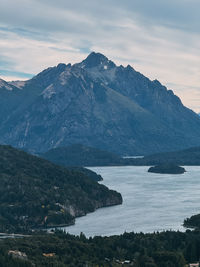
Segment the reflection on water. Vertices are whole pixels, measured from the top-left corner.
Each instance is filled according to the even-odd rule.
[[[102,183],[110,188],[121,192],[123,199],[123,204],[121,205],[100,209],[83,217],[76,219],[76,225],[64,228],[70,233],[75,234],[85,233],[85,236],[122,234],[126,231],[143,232],[149,232],[165,230],[183,230],[182,223],[185,218],[200,212],[200,196],[199,192],[200,184],[200,166],[193,166],[185,167],[187,172],[179,175],[157,174],[147,172],[148,167],[123,166],[121,167],[94,167],[90,169],[102,175],[104,179]]]

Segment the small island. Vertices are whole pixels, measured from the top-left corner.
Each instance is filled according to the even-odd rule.
[[[161,165],[157,165],[153,167],[150,167],[148,170],[148,172],[164,174],[182,174],[187,171],[184,168],[177,165],[171,164],[159,164]]]

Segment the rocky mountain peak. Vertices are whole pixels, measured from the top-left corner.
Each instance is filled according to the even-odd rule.
[[[57,70],[61,72],[66,70],[67,67],[71,67],[71,64],[66,65],[65,63],[59,63],[57,66]]]
[[[115,67],[115,64],[105,56],[104,55],[100,53],[93,52],[91,53],[90,53],[86,59],[81,62],[81,67],[90,68],[101,67],[106,70],[106,69],[110,68]]]
[[[6,83],[3,79],[0,79],[0,87],[4,86]]]
[[[128,65],[127,67],[117,66],[105,56],[99,53],[92,52],[87,58],[80,63],[66,65],[62,63],[54,67],[48,68],[24,83],[23,90],[15,90],[9,91],[2,88],[0,92],[1,103],[0,110],[0,119],[2,123],[0,127],[0,141],[17,147],[36,152],[44,151],[53,148],[77,143],[95,147],[121,154],[143,154],[180,149],[200,144],[200,119],[195,113],[183,106],[179,98],[157,81],[152,81]],[[5,82],[8,86],[16,87]]]

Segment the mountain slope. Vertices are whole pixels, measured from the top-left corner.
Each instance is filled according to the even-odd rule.
[[[100,166],[115,165],[119,164],[122,160],[118,155],[104,151],[94,148],[81,145],[77,144],[66,147],[60,147],[53,149],[50,150],[42,154],[40,154],[40,156],[50,161],[60,165],[63,166]]]
[[[6,120],[0,124],[0,142],[34,152],[43,152],[53,148],[79,143],[117,153],[133,155],[153,153],[163,151],[167,151],[190,147],[200,143],[200,119],[197,114],[183,106],[179,98],[169,91],[157,81],[151,81],[130,67],[117,66],[103,55],[92,52],[83,62],[72,65],[60,64],[56,67],[46,69],[30,80],[25,82],[19,86],[19,83],[8,83],[9,86],[14,86],[19,94],[16,98],[15,106],[8,112]],[[7,106],[11,101],[7,97]]]
[[[188,149],[176,151],[169,152],[165,152],[148,155],[141,158],[122,158],[115,154],[104,151],[98,149],[77,144],[66,147],[59,147],[48,151],[40,155],[42,157],[54,163],[58,164],[62,166],[124,166],[144,166],[166,164],[171,165],[169,164],[196,166],[200,165],[200,147],[193,147]]]
[[[119,204],[123,202],[120,194],[115,191],[109,189],[103,185],[99,184],[78,171],[71,170],[71,171],[40,158],[31,155],[8,146],[0,146],[0,232],[24,232],[33,229],[48,227],[54,225],[73,224],[76,216],[82,216],[101,207]]]
[[[181,132],[185,130],[185,127],[188,127],[187,131],[191,136],[191,137],[199,133],[199,125],[197,130],[194,125],[199,124],[199,118],[197,114],[185,107],[183,105],[178,97],[174,95],[173,91],[169,90],[158,81],[157,80],[151,81],[146,77],[140,73],[136,71],[129,65],[125,68],[122,66],[118,67],[112,62],[107,59],[107,58],[100,54],[91,53],[86,60],[81,63],[80,62],[80,66],[87,70],[87,71],[94,79],[103,81],[110,87],[116,91],[132,100],[146,110],[147,110],[156,116],[156,119],[171,128],[176,130],[181,136]],[[100,59],[100,64],[96,60],[97,54]]]
[[[194,147],[187,149],[178,151],[166,152],[149,155],[148,155],[143,158],[139,159],[135,159],[129,160],[129,164],[138,165],[153,165],[160,164],[171,163],[179,165],[191,165],[196,166],[200,165],[200,147]]]

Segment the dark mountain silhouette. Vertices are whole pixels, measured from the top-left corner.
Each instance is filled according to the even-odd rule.
[[[105,151],[100,150],[92,147],[84,146],[79,144],[75,144],[70,146],[64,147],[60,147],[53,149],[50,150],[44,153],[40,154],[40,157],[44,158],[50,161],[59,165],[68,167],[69,166],[102,166],[123,165],[125,161],[122,158],[115,154]]]
[[[126,164],[139,165],[147,165],[168,164],[186,165],[191,165],[196,166],[200,165],[200,147],[194,147],[187,149],[183,150],[168,152],[158,153],[150,155],[148,155],[143,158],[137,159],[130,159],[126,161]]]

